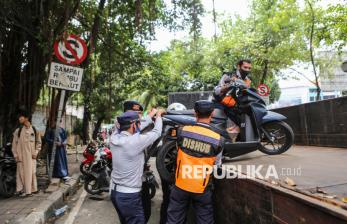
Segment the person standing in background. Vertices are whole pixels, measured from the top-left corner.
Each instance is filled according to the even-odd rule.
[[[55,178],[60,178],[64,180],[64,181],[68,181],[70,178],[68,175],[68,165],[66,149],[67,141],[67,134],[64,128],[58,127],[58,133],[59,133],[57,138],[54,142],[54,139],[56,124],[54,121],[51,126],[50,130],[46,133],[45,138],[49,145],[49,151],[48,149],[49,159],[49,164],[51,160],[51,158],[53,145],[55,142],[56,146],[56,150],[54,164],[53,171],[53,175],[51,175]]]
[[[37,163],[36,159],[38,154],[41,149],[41,139],[40,135],[36,130],[30,123],[30,115],[26,112],[22,111],[19,116],[19,122],[21,126],[17,128],[13,134],[12,151],[17,164],[16,183],[16,187],[17,195],[23,196],[32,196],[32,193],[38,192],[37,184],[36,169]]]

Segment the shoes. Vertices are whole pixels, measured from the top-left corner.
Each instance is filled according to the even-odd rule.
[[[62,178],[64,182],[66,182],[70,180],[72,178],[68,176],[67,176]]]
[[[28,197],[32,197],[33,195],[33,193],[27,194],[25,192],[21,192],[19,195],[19,197],[23,197],[21,198]]]
[[[19,196],[25,192],[21,191],[18,191],[20,192],[16,192],[15,191],[14,196]]]

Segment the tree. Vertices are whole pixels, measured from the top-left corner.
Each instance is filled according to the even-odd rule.
[[[31,113],[34,112],[36,103],[47,76],[47,66],[52,59],[52,50],[53,42],[63,31],[71,18],[75,13],[80,4],[80,0],[58,1],[41,1],[37,0],[29,1],[15,1],[5,0],[0,3],[0,93],[0,127],[2,127],[4,132],[5,141],[9,140],[17,122],[18,109],[24,109]]]
[[[320,100],[321,89],[320,84],[320,67],[324,72],[327,68],[324,57],[318,56],[318,51],[331,45],[335,51],[341,51],[342,47],[346,45],[347,38],[345,34],[347,22],[347,7],[340,4],[333,6],[329,6],[326,10],[319,6],[319,0],[305,0],[306,5],[300,18],[303,23],[304,30],[302,31],[304,40],[307,42],[308,48],[306,51],[313,70],[314,78],[314,84],[316,87],[316,100]]]

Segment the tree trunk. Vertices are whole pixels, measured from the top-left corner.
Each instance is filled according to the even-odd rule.
[[[321,88],[320,89],[319,79],[316,68],[315,60],[314,55],[314,50],[313,43],[315,24],[315,16],[313,7],[311,2],[309,1],[307,1],[311,11],[311,26],[310,33],[309,44],[310,58],[313,69],[314,74],[315,78],[316,91],[317,91],[316,97],[316,101],[320,100]]]
[[[104,8],[106,0],[100,0],[98,7],[98,10],[95,15],[93,24],[89,38],[88,49],[88,54],[85,60],[81,65],[82,68],[87,68],[90,62],[90,55],[94,52],[95,48],[95,44],[97,40],[97,35],[99,30],[102,11],[104,10]],[[87,90],[87,94],[85,95],[84,106],[84,111],[82,127],[83,137],[82,135],[83,143],[85,144],[90,140],[89,137],[89,123],[91,119],[91,114],[89,110],[90,96],[91,92]],[[92,89],[92,80],[90,76],[86,81],[85,86],[86,84],[86,89]]]
[[[264,65],[262,77],[260,81],[260,84],[263,84],[265,82],[268,72],[268,66],[269,62],[267,59],[264,61]]]
[[[86,102],[85,101],[84,110],[82,125],[82,129],[83,137],[82,135],[83,144],[87,144],[88,143],[90,139],[89,134],[89,123],[91,116],[89,109],[88,103]]]
[[[102,122],[104,119],[102,116],[100,119],[99,117],[95,125],[92,137],[95,141],[97,139],[97,135],[101,126]]]
[[[214,29],[214,41],[218,40],[217,39],[217,26],[216,15],[215,4],[215,0],[212,0],[213,8],[213,15]]]
[[[61,11],[60,2],[54,1],[6,1],[12,4],[1,5],[5,7],[0,7],[0,12],[3,23],[0,27],[0,66],[0,124],[3,128],[4,132],[5,141],[10,141],[14,130],[18,122],[18,113],[19,109],[24,109],[31,114],[35,111],[35,107],[45,80],[46,80],[47,73],[45,69],[47,64],[51,61],[52,44],[55,38],[54,32],[55,20],[48,19],[51,15],[66,19]],[[56,30],[58,34],[63,29],[59,27]]]

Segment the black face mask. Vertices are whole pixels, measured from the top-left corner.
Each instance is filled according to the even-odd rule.
[[[240,74],[243,80],[244,79],[250,74],[250,71],[246,71],[242,69],[240,69]]]

